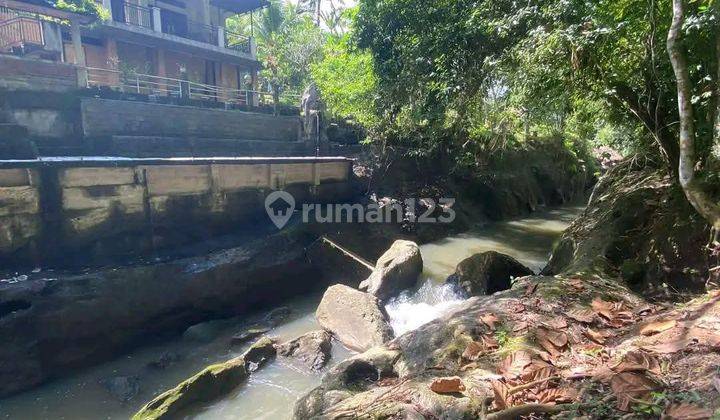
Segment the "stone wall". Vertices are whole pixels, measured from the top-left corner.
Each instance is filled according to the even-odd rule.
[[[85,137],[133,136],[192,137],[224,139],[282,141],[295,142],[300,140],[300,121],[298,117],[269,115],[254,113],[137,102],[130,105],[125,101],[91,98],[86,98],[81,101],[83,129]]]
[[[346,198],[350,192],[350,174],[352,161],[341,158],[297,158],[283,159],[231,158],[227,159],[196,159],[58,160],[42,163],[0,162],[0,261],[5,260],[8,265],[49,263],[62,265],[85,264],[125,256],[141,255],[225,233],[254,224],[258,221],[270,222],[265,215],[264,200],[269,191],[280,189],[290,191],[298,202],[338,200]]]

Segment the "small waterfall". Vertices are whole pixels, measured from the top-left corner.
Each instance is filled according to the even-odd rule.
[[[455,291],[453,286],[449,284],[441,284],[427,278],[420,288],[415,291],[406,292],[388,302],[386,309],[391,321],[391,325],[397,337],[402,335],[438,318],[462,302],[466,299]]]

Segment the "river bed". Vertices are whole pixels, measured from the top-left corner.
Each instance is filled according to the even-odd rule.
[[[227,360],[242,353],[246,348],[229,346],[230,338],[263,315],[256,315],[208,323],[201,330],[176,339],[138,349],[120,358],[49,383],[30,391],[0,401],[0,419],[69,420],[127,419],[146,402],[210,364]],[[408,292],[386,305],[396,334],[402,334],[436,318],[460,303],[463,299],[443,283],[461,260],[479,252],[493,250],[513,256],[536,272],[544,266],[553,243],[560,234],[581,211],[582,207],[564,207],[534,214],[530,217],[492,224],[466,233],[421,246],[424,262],[424,274],[416,290]],[[200,408],[188,418],[209,420],[224,419],[285,419],[290,417],[296,399],[319,384],[322,373],[310,373],[280,358],[252,375],[249,382],[224,399]],[[313,314],[321,295],[303,297],[287,303],[293,314],[287,322],[272,330],[269,335],[284,341],[319,328]],[[138,386],[136,394],[128,402],[121,402],[108,392],[102,382],[115,377],[131,377]],[[338,343],[333,343],[332,365],[353,354]],[[162,369],[154,366],[160,359],[170,365]]]

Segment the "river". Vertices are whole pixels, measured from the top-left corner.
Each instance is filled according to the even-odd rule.
[[[209,323],[200,332],[138,349],[120,358],[49,383],[35,389],[0,401],[0,419],[67,420],[127,419],[146,402],[210,364],[227,360],[242,353],[243,347],[232,348],[229,344],[231,336],[263,315],[257,315]],[[582,207],[566,207],[537,213],[526,218],[491,224],[473,231],[421,246],[425,266],[423,278],[416,290],[408,292],[386,305],[396,334],[402,334],[436,318],[463,300],[442,283],[461,260],[476,253],[491,250],[511,255],[537,272],[544,266],[554,241],[581,211]],[[323,373],[308,373],[283,360],[277,360],[252,375],[248,382],[226,398],[198,409],[190,418],[197,419],[284,419],[290,417],[295,400],[318,384]],[[293,313],[287,322],[272,330],[269,334],[282,340],[288,340],[319,327],[313,315],[321,295],[302,297],[286,304]],[[108,392],[103,382],[112,377],[133,377],[139,385],[136,395],[127,402],[121,402]],[[351,355],[350,351],[334,342],[331,365]],[[161,359],[175,361],[162,370],[150,365]]]

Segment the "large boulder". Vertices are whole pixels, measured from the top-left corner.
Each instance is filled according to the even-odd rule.
[[[316,318],[323,328],[333,333],[346,346],[357,351],[365,351],[375,346],[383,344],[393,338],[393,332],[388,320],[388,316],[380,302],[376,297],[370,294],[361,292],[350,287],[338,284],[327,289],[316,312]]]
[[[277,355],[283,357],[293,358],[299,361],[311,370],[319,370],[323,368],[329,360],[331,355],[332,343],[331,344],[332,337],[330,333],[323,330],[310,332],[288,342],[282,344],[277,347]]]
[[[168,391],[160,395],[146,405],[131,418],[135,420],[147,420],[183,418],[182,413],[194,406],[210,402],[227,394],[247,379],[252,372],[261,366],[275,355],[275,342],[267,337],[263,337],[241,356],[221,364],[212,365]]]
[[[412,287],[416,284],[418,277],[422,272],[423,268],[423,262],[419,247],[416,243],[409,241],[399,240],[394,242],[390,249],[385,252],[378,260],[374,270],[370,276],[360,284],[359,288],[377,297],[382,300],[395,296],[404,290]]]
[[[488,295],[503,290],[511,289],[511,279],[535,274],[511,256],[492,251],[482,253],[476,254],[460,262],[456,268],[455,273],[448,278],[448,282],[456,285],[465,293],[470,296]]]

